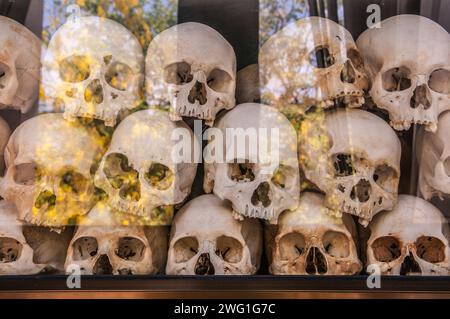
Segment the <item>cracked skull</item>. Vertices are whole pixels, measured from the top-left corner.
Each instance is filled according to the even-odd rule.
[[[103,202],[99,202],[79,224],[69,247],[65,264],[66,272],[70,273],[70,269],[74,265],[79,266],[82,275],[146,275],[162,273],[166,261],[168,232],[167,226],[155,226],[147,227],[131,222],[122,214],[115,211]]]
[[[77,216],[86,214],[93,205],[94,197],[94,187],[91,169],[100,159],[103,148],[100,137],[93,131],[88,130],[76,123],[70,123],[64,120],[61,114],[42,114],[23,122],[12,134],[5,151],[6,173],[0,184],[0,193],[2,197],[12,202],[17,206],[19,219],[32,224],[43,226],[59,227],[72,223]]]
[[[235,212],[243,216],[261,218],[276,222],[279,214],[286,209],[293,209],[298,205],[299,193],[299,170],[297,152],[297,139],[295,131],[287,119],[274,108],[266,105],[253,103],[245,103],[237,106],[218,120],[215,125],[214,139],[210,136],[210,143],[207,147],[207,154],[216,153],[224,154],[221,161],[214,161],[214,156],[205,156],[205,165],[204,188],[206,192],[213,192],[222,199],[226,199],[231,201]]]
[[[324,119],[302,121],[299,135],[300,159],[306,178],[318,186],[326,195],[326,206],[359,217],[359,221],[364,227],[368,224],[375,214],[383,210],[392,209],[396,202],[400,171],[401,144],[397,136],[390,126],[377,116],[366,111],[353,109],[354,110],[340,110],[326,114]]]
[[[66,230],[60,234],[51,231],[47,228],[30,226],[26,226],[21,222],[17,220],[17,213],[14,204],[4,201],[0,201],[0,275],[25,275],[36,274],[41,272],[62,271],[65,255],[70,240],[71,232]]]
[[[187,203],[176,215],[172,227],[166,271],[170,275],[251,275],[256,273],[259,268],[262,251],[262,230],[258,220],[254,219],[246,219],[239,221],[233,218],[231,206],[213,195],[202,195]]]
[[[162,32],[153,39],[148,49],[146,60],[146,81],[147,101],[149,105],[165,105],[170,103],[171,107],[170,115],[172,120],[180,120],[182,116],[199,118],[205,120],[207,125],[211,126],[218,112],[223,109],[229,109],[235,106],[236,66],[236,57],[232,46],[216,31],[208,26],[199,23],[189,22],[174,26]]]
[[[178,143],[171,138],[178,132],[182,133],[184,151],[192,155],[199,146],[197,141],[189,127],[181,122],[176,123],[169,120],[168,112],[152,109],[137,112],[127,117],[122,121],[114,132],[110,146],[103,158],[95,176],[95,184],[106,192],[108,196],[108,203],[117,210],[126,213],[145,217],[149,223],[153,225],[170,224],[173,214],[173,205],[181,203],[189,195],[196,172],[197,165],[192,157],[186,158],[183,162],[174,156]]]
[[[381,28],[373,28],[364,32],[356,42],[364,57],[366,66],[372,81],[372,87],[370,93],[377,106],[389,112],[391,124],[396,130],[408,130],[412,123],[424,124],[427,130],[436,131],[439,114],[444,111],[450,109],[450,37],[447,31],[438,24],[427,18],[414,15],[399,15],[388,19],[381,22]]]
[[[351,107],[360,107],[364,102],[364,91],[368,86],[368,80],[365,74],[363,60],[350,33],[340,25],[330,20],[319,17],[311,17],[302,19],[290,24],[272,36],[262,47],[259,54],[259,60],[262,102],[282,108],[292,105],[308,108],[319,103],[326,108],[334,105],[338,102]]]
[[[0,47],[0,108],[10,107],[25,113],[29,111],[38,97],[39,89],[41,44],[40,40],[29,30],[19,23],[4,16],[0,16]]]
[[[69,120],[78,117],[93,118],[103,120],[107,126],[115,126],[117,115],[122,111],[136,107],[142,102],[141,86],[143,85],[144,59],[142,49],[136,37],[119,23],[108,19],[96,17],[76,17],[67,21],[54,35],[51,40],[43,61],[43,76],[44,90],[49,102],[53,103],[56,109],[60,103],[64,106],[64,117]]]
[[[289,275],[299,274],[304,275],[351,275],[361,272],[362,264],[358,258],[357,251],[357,237],[355,225],[350,215],[334,212],[324,206],[324,196],[317,194],[304,192],[301,196],[299,207],[294,211],[285,211],[280,216],[278,225],[266,225],[266,249],[270,263],[269,269],[270,273],[278,275],[282,274]]]
[[[391,212],[384,212],[377,215],[369,226],[370,232],[370,237],[367,243],[367,265],[379,265],[382,275],[450,275],[450,269],[449,259],[450,254],[449,243],[450,230],[445,218],[439,210],[431,204],[424,200],[410,195],[400,195],[396,206]]]

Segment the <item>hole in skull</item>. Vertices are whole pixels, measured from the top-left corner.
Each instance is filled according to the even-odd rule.
[[[400,271],[400,275],[410,275],[414,274],[415,275],[419,275],[422,273],[421,269],[419,265],[415,260],[412,254],[410,253],[409,255],[405,257],[401,266]]]
[[[331,231],[327,231],[322,238],[323,246],[326,252],[330,255],[336,258],[347,258],[350,254],[350,250],[348,237],[344,234],[339,232]]]
[[[64,173],[61,178],[60,185],[61,189],[65,192],[69,192],[79,194],[87,190],[88,186],[88,180],[81,174],[73,171],[69,171],[65,173]]]
[[[101,80],[95,79],[86,87],[84,94],[84,98],[87,103],[101,104],[103,101],[103,88],[100,81]]]
[[[52,192],[48,190],[43,190],[38,196],[35,201],[34,206],[38,209],[42,208],[42,207],[46,206],[47,210],[49,210],[53,209],[56,203],[56,197]]]
[[[306,260],[306,271],[309,275],[324,274],[327,272],[327,264],[325,256],[322,253],[317,247],[311,247],[308,253]]]
[[[20,164],[15,166],[14,169],[14,181],[19,184],[24,185],[32,185],[41,177],[41,173],[40,173],[36,164],[34,163],[23,163],[25,164]]]
[[[22,245],[18,241],[13,238],[5,237],[0,237],[0,263],[6,263],[13,262],[19,259],[22,249]]]
[[[173,247],[173,255],[175,258],[175,262],[177,263],[186,262],[192,258],[197,254],[199,245],[197,239],[194,237],[185,237],[178,239],[175,243]]]
[[[138,177],[138,172],[131,167],[128,162],[128,158],[124,154],[116,153],[112,153],[107,155],[105,162],[103,171],[108,180],[112,187],[116,189],[120,189],[119,195],[124,199],[132,200],[136,201],[140,199],[140,185]]]
[[[448,70],[443,69],[440,69],[433,71],[430,76],[428,84],[430,88],[431,89],[436,92],[443,94],[450,94],[450,71]]]
[[[207,101],[207,92],[204,83],[197,81],[196,82],[191,89],[189,93],[188,98],[189,103],[193,104],[197,101],[198,101],[200,105],[204,105]]]
[[[347,56],[351,61],[354,67],[360,72],[364,72],[364,64],[363,59],[361,55],[357,50],[353,49],[349,49],[347,53]]]
[[[211,262],[209,253],[202,253],[199,257],[195,266],[194,271],[196,275],[214,275],[215,271],[213,264]]]
[[[390,92],[401,91],[405,90],[411,87],[411,73],[409,69],[405,67],[399,67],[397,68],[393,68],[385,72],[382,76],[382,81],[383,89]]]
[[[9,68],[7,65],[0,62],[0,89],[4,89],[7,85],[8,83],[8,76],[7,76]]]
[[[281,260],[294,260],[300,255],[304,254],[306,248],[306,244],[305,237],[301,234],[296,232],[292,232],[285,235],[279,240],[279,252]]]
[[[283,189],[286,188],[290,188],[293,186],[294,180],[294,175],[295,177],[294,171],[292,168],[284,165],[280,165],[274,173],[271,179],[271,181],[274,185]]]
[[[241,261],[243,252],[243,247],[237,239],[223,235],[217,238],[216,245],[216,255],[220,257],[225,261],[231,263],[237,263]]]
[[[371,188],[370,182],[364,179],[362,179],[355,185],[354,185],[350,193],[350,198],[355,201],[357,200],[361,203],[367,202],[370,198]]]
[[[373,251],[374,257],[377,261],[382,262],[391,262],[397,259],[401,256],[401,246],[399,241],[397,238],[390,236],[385,236],[376,239],[372,244],[371,247]]]
[[[174,176],[171,170],[166,166],[162,164],[158,163],[152,163],[149,168],[145,175],[146,181],[153,187],[159,190],[166,190],[173,184]]]
[[[447,175],[448,176],[450,177],[450,157],[446,158],[443,164],[444,164],[444,168],[445,172]]]
[[[59,62],[59,74],[61,79],[65,82],[75,83],[83,81],[89,78],[90,74],[90,65],[88,57],[84,56],[73,55],[73,56],[68,57]]]
[[[442,241],[435,237],[427,236],[422,236],[417,239],[415,243],[417,256],[426,261],[430,263],[437,263],[445,261],[445,251],[446,247]]]
[[[419,86],[414,90],[413,95],[411,98],[410,103],[411,108],[416,108],[420,106],[421,106],[425,109],[427,109],[431,107],[431,99],[432,99],[430,90],[428,88],[426,84]]]
[[[220,69],[214,68],[210,73],[207,79],[207,85],[213,90],[217,92],[225,93],[229,91],[232,87],[233,83],[232,78],[226,71]]]
[[[310,62],[314,67],[319,68],[327,68],[331,66],[335,63],[335,59],[334,58],[330,53],[329,48],[325,47],[320,46],[322,47],[317,47],[310,55]]]
[[[192,81],[193,77],[191,73],[191,67],[188,63],[184,62],[177,62],[179,63],[174,63],[167,66],[164,70],[164,78],[166,83],[180,85],[188,83]]]
[[[108,55],[103,57],[103,61],[105,65],[109,65],[112,59],[112,55]]]
[[[387,165],[383,164],[376,167],[373,177],[374,182],[380,186],[383,190],[390,192],[394,192],[396,189],[396,183],[393,182],[397,180],[397,174],[396,170],[391,167]]]
[[[118,243],[118,247],[115,252],[117,256],[123,259],[137,262],[141,261],[144,257],[145,248],[145,244],[140,240],[136,238],[130,237],[121,237]]]
[[[133,73],[132,69],[128,65],[118,62],[111,64],[105,74],[105,79],[108,84],[112,87],[118,90],[122,91],[126,91],[129,85],[132,83]]]
[[[260,184],[259,184],[255,191],[253,193],[251,199],[252,204],[256,206],[260,205],[261,203],[264,207],[268,207],[271,203],[271,191],[270,186],[268,182],[264,182]]]
[[[229,164],[228,165],[228,174],[230,179],[236,182],[250,182],[254,180],[255,179],[254,168],[254,164],[250,163],[231,163]]]
[[[353,175],[355,172],[354,168],[352,164],[352,158],[350,154],[347,154],[340,153],[332,155],[332,159],[336,178],[337,177],[342,177],[346,176]]]
[[[98,243],[95,237],[80,237],[73,243],[72,248],[73,254],[72,258],[76,261],[81,260],[85,260],[96,256],[98,251]]]
[[[113,270],[111,264],[107,255],[103,254],[97,259],[93,269],[93,274],[96,275],[112,275]]]
[[[355,70],[350,61],[351,60],[347,60],[344,65],[343,69],[340,76],[342,82],[347,83],[354,83],[356,79],[356,74]]]

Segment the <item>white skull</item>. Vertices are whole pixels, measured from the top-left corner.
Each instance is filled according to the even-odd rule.
[[[215,128],[219,130],[221,137],[216,137],[208,146],[211,150],[217,147],[216,152],[223,152],[223,162],[212,162],[205,157],[205,165],[204,188],[206,192],[213,191],[219,198],[230,200],[236,213],[249,217],[265,218],[275,224],[279,214],[286,209],[293,209],[297,207],[300,193],[299,186],[300,181],[297,151],[297,138],[295,130],[286,118],[274,108],[266,105],[253,103],[245,103],[237,106],[222,117],[215,123]],[[257,136],[257,140],[251,139]],[[275,134],[278,129],[279,135]]]
[[[400,195],[396,206],[391,212],[384,212],[377,215],[369,226],[370,232],[370,237],[367,243],[367,266],[374,265],[379,267],[383,275],[450,275],[450,255],[449,242],[450,230],[445,218],[437,208],[423,199],[407,195]]]
[[[41,42],[34,34],[18,22],[4,16],[0,16],[0,54],[0,108],[11,107],[25,113],[31,108],[38,97],[39,89]]]
[[[129,221],[125,215],[115,211],[103,202],[99,202],[79,224],[67,252],[67,256],[65,264],[66,272],[70,273],[73,265],[79,266],[82,275],[99,275],[104,274],[125,275],[154,274],[162,272],[166,261],[167,252],[168,230],[165,226],[146,227]]]
[[[4,165],[4,151],[9,139],[11,132],[9,126],[6,121],[2,118],[0,116],[0,174],[3,175]]]
[[[146,81],[147,101],[149,105],[165,105],[171,103],[171,120],[180,120],[182,116],[193,117],[206,120],[206,124],[211,126],[218,112],[223,109],[229,109],[235,106],[236,66],[236,57],[232,46],[216,31],[210,27],[199,23],[190,22],[174,26],[158,34],[149,45],[146,60]]]
[[[47,228],[41,227],[26,226],[21,222],[17,220],[17,212],[14,205],[5,201],[0,201],[0,275],[24,275],[35,274],[46,271],[62,271],[67,247],[70,240],[71,233],[67,230],[60,234],[51,231]]]
[[[240,70],[237,74],[236,97],[237,104],[248,103],[256,103],[260,102],[259,81],[259,68],[258,64],[252,64]]]
[[[176,215],[172,226],[166,270],[167,275],[251,275],[256,273],[259,268],[262,251],[262,228],[257,219],[246,219],[239,221],[233,218],[231,206],[213,195],[202,195],[187,203]]]
[[[114,208],[119,211],[144,217],[152,225],[170,224],[173,214],[173,209],[172,205],[181,203],[189,195],[196,172],[197,165],[190,156],[184,163],[178,160],[174,154],[180,144],[173,139],[174,134],[183,133],[183,147],[185,152],[191,152],[200,146],[189,127],[182,122],[171,122],[167,112],[154,109],[135,112],[124,119],[114,132],[110,146],[103,158],[95,176],[95,184],[108,193],[108,203]]]
[[[359,217],[359,223],[366,227],[375,214],[383,210],[391,210],[396,202],[400,172],[401,143],[392,128],[380,118],[373,114],[362,110],[342,110],[326,113],[325,118],[302,122],[299,135],[300,161],[307,179],[315,184],[326,193],[326,206]]]
[[[0,194],[6,199],[14,203],[18,209],[18,218],[23,221],[42,226],[60,227],[72,223],[76,217],[87,213],[94,203],[94,185],[91,170],[100,159],[103,148],[100,138],[94,130],[90,131],[77,123],[71,123],[64,120],[61,114],[42,114],[23,122],[12,134],[5,151],[5,159],[7,170],[5,176],[0,183]]]
[[[324,196],[317,194],[304,192],[301,196],[299,207],[294,211],[286,211],[280,215],[278,226],[266,225],[266,250],[270,263],[269,269],[270,273],[278,275],[282,274],[289,275],[299,274],[304,275],[350,275],[359,273],[362,268],[362,264],[358,258],[357,250],[357,234],[355,225],[350,215],[340,213],[329,209],[324,206]]]
[[[282,108],[292,105],[306,109],[314,105],[319,104],[326,108],[334,105],[338,102],[343,103],[349,107],[360,107],[364,102],[364,91],[368,86],[368,81],[365,74],[363,62],[352,36],[345,28],[334,22],[325,18],[317,17],[311,17],[302,19],[288,25],[268,39],[261,48],[259,55],[260,78],[261,84],[261,97],[263,102]]]
[[[142,102],[142,96],[141,88],[143,84],[144,60],[142,49],[136,37],[123,26],[112,20],[92,16],[86,17],[72,17],[53,35],[43,61],[43,79],[45,95],[56,105],[62,102],[64,106],[64,117],[69,120],[78,117],[94,118],[103,120],[107,126],[114,126],[119,112],[134,108]]]
[[[381,22],[381,28],[373,28],[366,31],[359,37],[357,44],[365,60],[365,64],[372,81],[372,87],[370,93],[376,105],[389,112],[391,124],[396,130],[408,130],[412,122],[426,125],[426,130],[435,131],[439,114],[444,111],[450,109],[450,37],[447,31],[438,24],[425,17],[413,15],[401,15],[392,17]]]

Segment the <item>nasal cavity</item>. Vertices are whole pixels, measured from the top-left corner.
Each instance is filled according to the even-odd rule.
[[[401,266],[400,273],[400,275],[416,274],[419,275],[422,273],[421,269],[419,265],[411,254],[407,255],[409,256],[406,256]]]
[[[93,269],[93,274],[96,275],[112,275],[113,271],[112,266],[107,255],[103,254],[97,259]]]
[[[370,198],[371,191],[371,187],[370,182],[364,179],[362,179],[355,185],[354,185],[352,189],[350,194],[350,198],[355,201],[359,201],[360,203],[364,203],[368,201]]]
[[[84,95],[85,101],[88,103],[101,104],[103,101],[103,88],[101,84],[100,80],[96,79],[97,80],[94,80],[86,87]]]
[[[430,91],[425,83],[422,85],[418,86],[414,91],[413,95],[410,101],[410,105],[412,108],[416,108],[421,106],[421,104],[424,109],[427,109],[431,107],[431,100],[432,100]]]
[[[327,264],[325,256],[323,255],[317,247],[312,247],[309,251],[306,260],[306,272],[310,275],[323,274],[327,273]]]
[[[354,83],[356,79],[356,74],[355,70],[350,61],[348,59],[344,65],[343,69],[341,72],[341,81],[345,83]]]
[[[264,182],[260,184],[259,185],[253,193],[252,198],[251,196],[251,201],[253,205],[257,206],[261,203],[264,207],[268,207],[271,203],[271,191],[270,186],[268,182]]]
[[[198,81],[197,81],[191,89],[188,97],[188,101],[192,104],[193,104],[197,101],[198,101],[200,105],[204,105],[207,101],[206,94],[207,94],[205,85],[202,83]]]
[[[215,271],[213,264],[211,262],[209,253],[202,253],[199,257],[195,266],[194,270],[196,275],[214,275]]]

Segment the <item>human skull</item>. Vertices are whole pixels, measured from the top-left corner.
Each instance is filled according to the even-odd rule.
[[[367,265],[377,265],[383,275],[450,275],[450,255],[449,242],[450,230],[445,218],[439,210],[431,204],[424,200],[413,196],[405,195],[400,195],[396,206],[391,212],[384,212],[377,215],[369,226],[370,234],[367,244]]]
[[[256,103],[260,102],[259,81],[259,68],[258,64],[252,64],[240,70],[237,74],[236,97],[237,104],[248,103]]]
[[[436,131],[438,117],[441,112],[450,109],[450,37],[447,31],[438,24],[425,17],[414,15],[397,15],[381,22],[381,28],[375,28],[369,29],[362,34],[357,41],[358,47],[364,57],[367,70],[372,81],[371,96],[377,106],[389,112],[391,124],[396,130],[408,130],[412,123],[424,124],[427,130]]]
[[[64,117],[69,120],[79,117],[93,118],[103,120],[106,126],[115,126],[117,115],[122,111],[136,107],[142,102],[142,95],[141,88],[143,84],[144,60],[142,49],[138,41],[133,34],[120,24],[112,20],[91,16],[70,17],[67,22],[53,35],[43,61],[43,80],[45,94],[54,105],[62,102],[64,106]]]
[[[213,195],[203,195],[194,199],[181,208],[175,217],[171,232],[166,270],[167,275],[251,275],[256,273],[259,268],[262,249],[262,230],[258,220],[254,219],[246,219],[239,221],[233,218],[231,208],[227,202],[221,200]]]
[[[162,272],[166,261],[167,251],[168,231],[167,227],[161,226],[145,227],[140,224],[131,223],[124,215],[115,211],[103,202],[98,202],[96,206],[82,219],[69,246],[65,266],[66,272],[70,272],[74,264],[79,266],[82,275],[97,275],[106,274],[123,275],[156,274]]]
[[[70,231],[67,230],[60,234],[53,232],[46,228],[42,227],[25,226],[22,222],[17,220],[17,212],[14,204],[4,201],[0,201],[0,275],[23,275],[36,274],[40,272],[58,271],[62,271],[67,247],[70,240]]]
[[[94,185],[91,170],[100,159],[103,147],[100,137],[93,131],[88,130],[77,123],[71,123],[63,119],[62,114],[42,114],[23,122],[12,134],[5,151],[5,159],[7,170],[5,176],[0,182],[0,194],[7,200],[12,202],[18,207],[18,219],[39,226],[50,226],[56,228],[70,224],[79,216],[86,214],[94,203]]]
[[[4,175],[3,174],[4,166],[4,151],[9,139],[11,132],[9,126],[6,121],[2,118],[0,116],[0,174]]]
[[[306,178],[319,187],[326,195],[326,206],[359,217],[359,223],[366,226],[377,212],[392,209],[396,202],[400,172],[401,144],[395,133],[389,125],[377,116],[366,111],[353,109],[341,109],[330,113],[326,113],[324,118],[302,121],[299,136],[300,159]]]
[[[223,109],[229,109],[235,107],[236,65],[236,57],[232,46],[215,30],[201,23],[189,22],[174,26],[158,34],[149,45],[146,60],[146,81],[147,101],[149,105],[165,105],[170,103],[170,119],[175,120],[180,120],[182,116],[193,117],[205,120],[207,125],[211,126],[218,112]]]
[[[260,49],[259,59],[262,102],[282,108],[293,105],[304,110],[318,104],[325,108],[332,106],[338,102],[342,102],[349,107],[360,107],[364,102],[364,92],[368,87],[368,81],[364,69],[363,60],[350,33],[343,27],[329,19],[318,17],[309,17],[291,23],[269,38]]]
[[[303,193],[301,197],[299,207],[294,211],[285,211],[280,216],[278,226],[266,225],[266,249],[270,263],[269,269],[270,273],[277,275],[283,274],[288,275],[350,275],[359,273],[362,268],[362,264],[358,258],[356,227],[350,215],[340,213],[329,209],[324,206],[324,196],[313,193]]]
[[[28,112],[38,97],[39,90],[41,43],[39,39],[30,31],[18,22],[4,16],[0,16],[0,47],[0,108],[11,107],[24,113]]]
[[[173,139],[179,132],[183,137],[183,151],[192,155],[199,147],[198,142],[189,127],[182,122],[177,123],[170,121],[167,112],[155,109],[150,109],[133,113],[124,119],[115,130],[108,150],[102,160],[95,176],[95,185],[108,193],[108,203],[114,208],[119,211],[144,217],[150,225],[163,225],[170,224],[173,214],[173,205],[181,203],[189,195],[196,172],[197,162],[190,156],[184,159],[177,157],[175,153],[181,144]]]
[[[204,188],[206,192],[212,192],[222,199],[230,200],[234,211],[240,215],[266,219],[276,224],[279,214],[286,209],[293,209],[298,206],[299,194],[299,169],[297,153],[297,139],[295,130],[284,116],[274,108],[266,105],[253,103],[245,103],[237,106],[218,120],[215,125],[214,138],[205,150],[208,154],[215,149],[215,153],[224,156],[218,159],[213,156],[205,155],[205,165]]]

